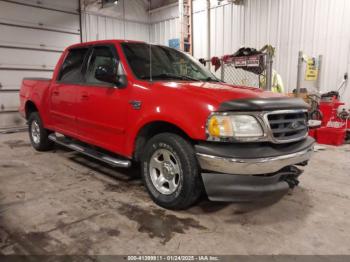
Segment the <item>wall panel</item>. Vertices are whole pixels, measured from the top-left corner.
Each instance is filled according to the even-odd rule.
[[[17,112],[19,104],[18,93],[23,77],[50,77],[63,49],[72,44],[80,42],[80,30],[78,8],[79,4],[78,0],[65,0],[57,1],[45,0],[39,1],[25,0],[27,1],[13,0],[9,1],[3,0],[0,1],[0,128],[6,128],[20,125],[24,125],[24,121]]]
[[[79,23],[78,14],[75,14],[58,11],[54,11],[41,8],[34,7],[26,5],[17,4],[12,2],[1,1],[1,11],[0,22],[30,26],[49,29],[60,30],[74,33],[79,34]],[[78,1],[71,1],[74,2]]]
[[[0,45],[12,46],[33,48],[37,48],[57,50],[61,51],[65,49],[67,46],[80,41],[80,36],[78,35],[62,33],[55,32],[42,30],[32,29],[17,27],[6,26],[0,24]]]
[[[336,89],[342,79],[344,73],[350,70],[350,15],[350,1],[346,0],[295,0],[291,1],[279,0],[246,0],[244,5],[235,5],[224,1],[219,6],[216,1],[212,1],[211,10],[211,56],[218,56],[235,52],[240,46],[247,46],[259,48],[268,43],[276,47],[277,52],[274,61],[274,68],[282,75],[287,91],[291,92],[296,86],[298,51],[302,50],[311,56],[322,54],[324,58],[321,88],[323,92]],[[194,0],[194,54],[196,58],[206,57],[206,16],[205,12],[206,0]],[[343,97],[344,101],[350,101],[350,87],[349,82]]]
[[[57,52],[53,52],[26,50],[20,50],[8,48],[0,48],[1,67],[10,68],[19,68],[17,67],[28,69],[51,69],[53,70],[61,54],[61,53]]]
[[[82,25],[83,41],[89,41],[111,39],[122,39],[144,41],[149,41],[149,24],[135,21],[125,21],[121,19],[107,16],[94,14],[90,13],[82,13]]]
[[[0,69],[0,79],[1,79],[0,83],[3,87],[2,91],[3,90],[10,89],[19,89],[17,88],[21,85],[22,79],[23,78],[33,77],[42,78],[51,78],[52,74],[52,72],[43,72],[29,71],[25,71],[21,72],[21,78],[18,77],[18,72],[16,71],[1,71]]]
[[[178,5],[171,5],[167,7],[150,13],[151,31],[151,42],[168,46],[170,39],[180,38],[179,14]]]
[[[11,0],[14,1],[25,4],[29,4],[35,6],[46,8],[54,9],[71,12],[78,13],[79,6],[78,1],[70,0],[71,1],[65,0],[56,1],[48,0],[39,0],[41,1],[35,0]]]

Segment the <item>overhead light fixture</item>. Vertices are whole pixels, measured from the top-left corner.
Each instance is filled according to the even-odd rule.
[[[102,8],[107,7],[117,6],[118,5],[120,1],[118,0],[102,0],[102,2],[101,0]]]
[[[229,0],[229,2],[231,2],[236,5],[243,5],[244,4],[244,0]]]

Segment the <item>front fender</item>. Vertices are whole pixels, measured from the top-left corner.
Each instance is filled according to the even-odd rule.
[[[197,110],[197,112],[185,112],[180,109],[169,108],[169,106],[166,107],[158,106],[152,109],[146,114],[142,112],[142,117],[135,122],[131,125],[129,127],[126,146],[129,155],[130,157],[133,153],[135,142],[139,133],[145,126],[154,122],[165,122],[173,125],[177,127],[183,131],[187,136],[195,140],[205,140],[206,138],[205,129],[207,117],[209,116],[210,112],[201,111]]]

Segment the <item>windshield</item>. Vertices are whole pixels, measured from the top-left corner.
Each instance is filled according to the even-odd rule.
[[[213,74],[206,69],[198,62],[190,56],[174,49],[163,46],[151,45],[143,43],[123,43],[122,46],[124,53],[133,72],[138,79],[152,80],[171,79],[183,80],[200,81],[219,81]],[[150,57],[150,47],[151,49],[151,60]]]

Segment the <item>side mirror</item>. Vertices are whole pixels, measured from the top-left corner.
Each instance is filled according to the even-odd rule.
[[[114,70],[111,66],[107,65],[102,65],[98,66],[95,72],[95,78],[98,80],[109,83],[115,84],[118,88],[122,88],[127,86],[127,77],[124,75],[120,75],[118,76],[114,71]]]
[[[95,73],[95,77],[96,79],[104,82],[116,84],[117,82],[117,76],[114,70],[114,68],[108,65],[101,65],[97,67]]]
[[[127,86],[127,79],[126,75],[120,75],[116,77],[118,78],[117,79],[116,86],[120,88],[123,88]]]

